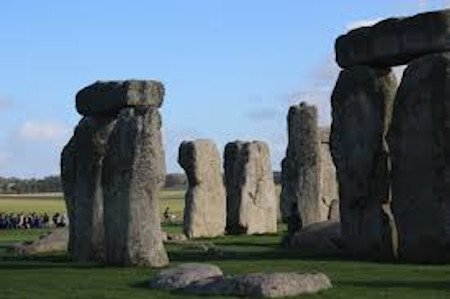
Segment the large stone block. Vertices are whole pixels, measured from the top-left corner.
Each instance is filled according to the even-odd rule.
[[[216,237],[224,234],[226,222],[226,195],[221,168],[221,159],[220,154],[213,142],[209,140],[196,140],[194,141],[184,142],[180,145],[178,162],[185,171],[188,178],[189,186],[185,196],[184,221],[184,233],[189,237]]]
[[[115,124],[115,120],[107,117],[84,117],[77,127],[72,138],[63,150],[61,158],[61,168],[62,182],[70,224],[69,252],[72,260],[82,262],[97,260],[102,260],[104,256],[103,202],[103,195],[101,183],[103,160],[107,147],[108,138]]]
[[[319,129],[318,124],[317,107],[301,103],[290,108],[288,115],[288,147],[282,165],[282,182],[281,205],[283,217],[288,224],[289,232],[293,233],[311,224],[328,220],[330,213],[331,202],[338,199],[337,185],[334,165],[331,156],[329,146],[329,130],[325,128]]]
[[[269,149],[266,143],[258,141],[248,142],[235,141],[226,145],[224,155],[224,164],[227,195],[227,232],[233,234],[245,233],[248,234],[254,234],[273,233],[277,231],[277,199],[271,166]]]
[[[104,202],[104,213],[106,244],[106,261],[111,264],[130,266],[130,265],[159,267],[168,264],[167,254],[163,246],[159,213],[158,193],[164,182],[165,167],[161,131],[161,117],[156,108],[140,109],[129,107],[121,110],[115,127],[109,139],[108,150],[104,159],[103,178]]]
[[[443,10],[424,13],[405,18],[394,18],[385,20],[378,23],[371,27],[364,27],[350,31],[346,34],[339,37],[336,41],[335,47],[336,53],[336,59],[339,65],[344,68],[356,65],[387,66],[392,66],[406,64],[410,61],[425,54],[447,51],[450,51],[450,10]]]
[[[411,62],[404,73],[397,95],[395,103],[391,129],[389,135],[389,142],[392,159],[392,194],[393,200],[392,207],[397,225],[399,236],[399,257],[404,260],[414,262],[440,262],[450,260],[450,116],[450,53],[425,56]]]
[[[332,108],[331,151],[336,167],[339,184],[340,215],[341,219],[343,241],[349,254],[386,259],[393,257],[391,220],[383,209],[383,204],[390,204],[389,190],[387,148],[385,140],[385,135],[391,119],[391,112],[397,86],[396,78],[390,69],[379,69],[363,66],[357,66],[341,72],[332,95]]]
[[[127,80],[125,81],[98,81],[93,84],[86,87],[79,91],[76,96],[76,107],[78,112],[82,115],[97,115],[101,114],[112,115],[117,115],[120,109],[126,107],[139,107],[143,108],[150,107],[161,107],[165,92],[164,87],[161,82],[148,80]]]

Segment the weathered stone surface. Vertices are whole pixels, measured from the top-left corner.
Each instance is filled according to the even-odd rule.
[[[397,85],[395,77],[390,69],[379,69],[362,66],[357,66],[341,72],[332,95],[332,112],[331,151],[336,166],[339,185],[340,214],[342,229],[342,237],[349,254],[377,258],[393,258],[392,239],[388,216],[383,211],[382,205],[390,202],[389,195],[387,150],[384,138],[391,119],[391,111]]]
[[[341,224],[337,221],[325,221],[312,224],[305,228],[291,235],[288,235],[283,241],[283,246],[292,249],[301,250],[302,252],[317,255],[338,256],[343,254],[341,236]]]
[[[31,254],[46,253],[50,253],[56,251],[66,251],[67,249],[69,238],[69,230],[66,228],[59,228],[61,229],[56,229],[41,237],[37,240],[32,242],[23,242],[19,243],[14,246],[14,251],[18,254],[24,255]]]
[[[288,146],[285,158],[282,163],[282,182],[281,205],[283,218],[288,224],[289,232],[293,233],[311,224],[328,220],[332,200],[338,199],[336,173],[329,149],[329,128],[318,128],[317,117],[317,110],[315,106],[310,106],[304,103],[290,107],[288,115]]]
[[[273,233],[277,231],[277,201],[270,159],[269,149],[266,143],[258,141],[248,142],[235,141],[227,144],[225,148],[224,157],[224,164],[227,195],[227,232],[233,234],[245,233],[248,234],[254,234]]]
[[[158,192],[164,183],[165,170],[161,131],[161,118],[156,108],[138,109],[132,107],[121,110],[115,127],[110,136],[108,145],[109,149],[104,159],[103,177],[105,230],[106,240],[106,261],[111,264],[149,266],[159,267],[168,264],[168,259],[162,242],[159,212]]]
[[[339,211],[339,197],[338,184],[336,174],[336,169],[331,155],[330,144],[330,128],[320,128],[319,135],[320,133],[320,196],[319,201],[321,202],[320,207],[321,221],[331,220],[338,221],[340,220]],[[333,206],[337,204],[337,210],[335,206]]]
[[[213,142],[209,140],[194,140],[196,141],[184,142],[180,145],[178,162],[185,171],[188,178],[189,186],[185,196],[184,221],[184,232],[189,238],[206,237],[216,237],[224,234],[226,222],[226,195],[221,168],[221,158],[218,150]]]
[[[86,87],[79,91],[76,96],[76,103],[77,111],[82,115],[94,115],[105,114],[116,115],[122,107],[161,107],[165,92],[164,87],[161,82],[148,80],[127,80],[125,81],[98,81],[93,84]]]
[[[217,277],[222,277],[223,273],[221,269],[216,266],[211,264],[191,263],[183,264],[170,268],[160,271],[156,276],[150,283],[150,288],[161,289],[175,289],[184,288],[193,283],[197,281],[203,280],[208,278]]]
[[[107,147],[108,138],[115,124],[115,120],[108,117],[83,117],[76,129],[74,135],[63,150],[61,157],[61,168],[62,182],[70,224],[70,232],[69,251],[71,258],[75,261],[82,261],[102,260],[104,256],[103,199],[103,195],[101,183],[103,160]]]
[[[215,277],[195,282],[191,284],[182,290],[183,293],[199,295],[205,295],[212,296],[217,295],[238,296],[242,296],[254,298],[275,298],[292,296],[296,296],[304,294],[313,294],[323,290],[330,289],[332,285],[329,279],[325,274],[319,273],[310,274],[290,273],[255,273],[253,274],[225,277]]]
[[[357,65],[386,66],[392,66],[406,64],[412,60],[426,54],[441,52],[450,51],[450,10],[443,10],[419,14],[415,16],[404,18],[393,18],[382,21],[371,27],[365,27],[353,30],[346,34],[339,37],[336,41],[335,47],[336,53],[336,59],[339,65],[344,68]]]
[[[418,262],[440,262],[450,260],[450,108],[450,53],[425,56],[411,62],[404,73],[397,95],[395,103],[392,124],[389,135],[389,142],[392,159],[392,195],[393,199],[392,208],[396,220],[399,236],[399,257],[405,261]]]

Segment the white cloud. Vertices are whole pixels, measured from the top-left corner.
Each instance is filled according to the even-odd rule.
[[[381,18],[376,18],[372,19],[366,19],[358,20],[351,22],[346,25],[346,29],[349,30],[351,30],[362,27],[366,27],[371,26],[377,23],[383,19]]]
[[[70,132],[70,128],[62,123],[54,121],[27,121],[20,127],[18,135],[20,139],[27,141],[46,141],[59,142],[67,138]]]

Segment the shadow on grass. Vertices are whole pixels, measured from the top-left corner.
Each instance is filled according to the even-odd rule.
[[[372,288],[382,289],[393,288],[402,288],[419,289],[423,290],[426,289],[430,289],[450,291],[450,285],[448,281],[404,281],[382,280],[378,280],[376,281],[340,281],[339,286],[353,287]]]

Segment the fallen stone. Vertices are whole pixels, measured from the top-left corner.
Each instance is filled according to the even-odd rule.
[[[336,167],[339,184],[340,215],[342,230],[342,238],[349,255],[379,259],[393,259],[392,232],[389,224],[389,220],[383,209],[383,204],[390,204],[389,187],[389,174],[385,136],[390,123],[392,107],[397,87],[396,78],[390,69],[380,69],[363,66],[357,66],[341,71],[332,96],[332,112],[331,149],[334,162]]]
[[[232,296],[239,296],[263,298],[274,298],[296,296],[306,294],[313,294],[323,290],[330,289],[332,285],[329,279],[326,275],[321,273],[313,274],[287,273],[257,273],[244,275],[223,277],[213,277],[194,282],[185,288],[181,290],[182,293],[209,296],[221,295]]]
[[[314,223],[298,232],[292,235],[288,235],[283,241],[283,247],[300,251],[305,253],[324,256],[339,256],[343,254],[341,236],[341,226],[339,221],[326,221],[324,222]]]
[[[152,107],[156,108],[161,106],[163,101],[165,91],[163,86],[159,81],[143,80],[127,80],[125,81],[98,81],[93,84],[86,87],[79,91],[76,96],[76,107],[78,112],[82,115],[117,115],[120,109],[127,107],[145,108]]]
[[[13,246],[13,249],[16,254],[23,255],[35,254],[44,253],[50,253],[56,251],[66,251],[69,239],[69,230],[66,228],[60,228],[52,231],[45,235],[41,236],[38,240],[31,242],[21,242]]]
[[[189,185],[185,195],[184,220],[183,224],[184,232],[189,238],[212,237],[223,235],[225,231],[226,219],[226,195],[221,168],[221,160],[219,152],[213,142],[209,140],[194,140],[196,141],[184,142],[180,145],[178,162],[185,171],[188,178]]]
[[[213,277],[221,277],[223,274],[222,270],[218,267],[214,265],[209,264],[193,263],[186,263],[188,264],[183,264],[167,269],[160,271],[156,276],[150,283],[150,288],[161,289],[178,289],[186,287],[194,282],[202,280]]]
[[[411,17],[401,18],[393,18],[382,21],[370,27],[364,27],[353,30],[337,38],[335,46],[337,63],[342,67],[346,68],[357,65],[367,65],[381,67],[401,65],[409,63],[412,60],[421,56],[432,53],[450,51],[450,10],[442,10],[423,13]]]
[[[225,178],[227,193],[227,232],[231,234],[254,234],[275,233],[277,230],[277,199],[271,166],[269,149],[266,143],[258,141],[248,142],[235,141],[226,145],[224,155],[224,160]]]
[[[399,235],[399,256],[403,261],[432,263],[450,261],[450,159],[450,125],[450,53],[429,55],[416,59],[410,63],[404,73],[403,78],[396,96],[392,124],[388,137],[392,162],[392,209]]]
[[[158,193],[164,183],[165,173],[165,166],[161,132],[161,117],[156,108],[151,107],[145,110],[130,107],[121,109],[116,125],[109,138],[108,147],[104,160],[102,183],[104,194],[104,216],[106,243],[106,263],[125,266],[146,266],[159,267],[164,266],[168,263],[168,259],[161,236]]]

